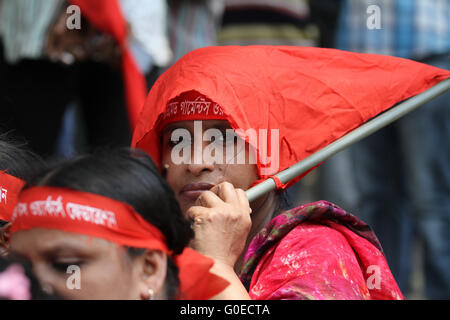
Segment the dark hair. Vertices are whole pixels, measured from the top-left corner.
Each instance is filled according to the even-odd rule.
[[[6,172],[11,175],[26,181],[32,179],[34,175],[41,171],[44,166],[43,159],[29,149],[25,143],[15,139],[10,135],[5,133],[0,135],[0,171],[7,170]]]
[[[8,174],[25,181],[29,181],[44,168],[44,161],[36,154],[30,150],[24,142],[20,142],[9,134],[4,133],[0,135],[0,171],[6,171]],[[0,229],[7,223],[0,219]]]
[[[102,195],[129,204],[147,221],[158,228],[165,236],[168,248],[176,255],[181,253],[193,236],[193,232],[188,221],[183,216],[172,190],[159,173],[154,163],[147,154],[139,150],[123,148],[113,150],[107,149],[99,150],[92,154],[84,155],[65,161],[51,169],[47,170],[37,177],[32,185],[62,187]],[[172,259],[168,256],[168,267],[166,283],[166,288],[168,299],[174,298],[177,293],[179,284],[178,275],[178,269]],[[128,252],[132,257],[145,251],[137,249],[131,247]]]

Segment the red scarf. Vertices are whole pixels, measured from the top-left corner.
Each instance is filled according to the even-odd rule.
[[[226,120],[227,118],[222,109],[218,104],[193,89],[192,91],[185,92],[174,98],[169,101],[166,111],[160,115],[158,127],[162,129],[169,124],[174,122],[190,120]]]

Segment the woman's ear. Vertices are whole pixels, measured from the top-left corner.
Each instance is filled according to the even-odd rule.
[[[165,253],[161,251],[152,250],[150,251],[146,251],[140,258],[138,264],[140,280],[140,284],[139,287],[141,299],[150,300],[155,298],[162,299],[167,299],[164,285],[166,281],[167,271],[167,257]]]

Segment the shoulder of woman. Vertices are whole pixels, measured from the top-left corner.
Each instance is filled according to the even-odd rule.
[[[273,257],[281,259],[286,256],[296,257],[294,259],[301,260],[306,258],[310,259],[316,257],[320,257],[320,260],[325,259],[329,259],[334,260],[341,255],[348,254],[353,257],[355,256],[351,247],[344,235],[337,230],[325,225],[306,222],[298,225],[285,235],[276,246],[273,251]]]
[[[297,298],[302,299],[363,298],[366,293],[365,280],[357,259],[350,245],[340,232],[330,227],[323,225],[304,222],[294,228],[281,239],[278,244],[266,253],[256,269],[252,283],[250,294],[261,299]]]

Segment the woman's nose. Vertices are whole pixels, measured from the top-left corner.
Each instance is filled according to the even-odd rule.
[[[200,141],[196,141],[193,145],[193,151],[191,155],[191,159],[190,163],[187,168],[193,175],[198,176],[204,172],[210,172],[214,170],[214,165],[215,165],[213,161],[207,157],[205,157],[203,153],[206,147],[208,146],[209,142]]]
[[[214,163],[202,162],[198,164],[192,163],[187,166],[187,170],[193,174],[195,176],[200,176],[202,173],[207,172],[212,172],[214,169]]]

